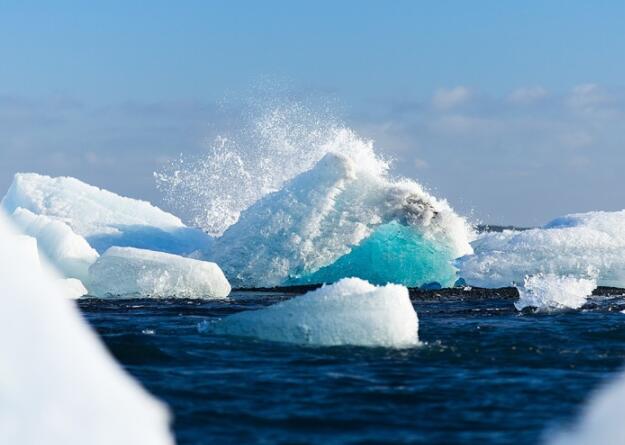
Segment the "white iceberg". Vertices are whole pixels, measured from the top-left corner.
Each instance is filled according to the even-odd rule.
[[[501,233],[485,233],[473,242],[474,255],[465,256],[457,261],[460,276],[470,285],[485,287],[501,287],[523,282],[524,275],[551,274],[584,278],[590,275],[596,275],[597,284],[603,286],[625,287],[625,210],[617,212],[592,212],[565,216],[554,220],[542,228],[519,231],[505,231]]]
[[[272,341],[321,346],[350,345],[392,347],[400,348],[418,345],[418,317],[412,306],[406,286],[392,284],[378,287],[358,278],[345,278],[332,285],[327,285],[301,296],[258,310],[240,312],[213,323],[203,322],[199,327],[201,331],[209,331],[218,334],[257,338]]]
[[[211,239],[208,235],[199,230],[185,226],[180,219],[144,201],[123,197],[87,184],[70,177],[52,177],[30,173],[17,173],[1,204],[9,215],[21,207],[37,215],[43,215],[66,224],[78,235],[84,237],[91,246],[101,253],[111,246],[125,246],[145,248],[179,254],[188,254],[196,250],[204,249]]]
[[[597,286],[596,280],[589,278],[582,278],[567,276],[559,276],[552,274],[539,274],[525,277],[523,286],[517,286],[520,297],[515,304],[516,310],[521,310],[527,307],[533,307],[539,310],[578,309],[584,305],[589,297]]]
[[[377,158],[371,145],[359,140],[349,131],[338,135],[337,150],[355,145],[348,152],[352,154],[328,153],[311,169],[295,177],[280,190],[264,197],[242,212],[237,222],[216,239],[208,258],[218,263],[236,287],[255,287],[310,283],[334,282],[345,277],[356,276],[377,284],[392,282],[415,286],[436,282],[444,286],[453,285],[457,277],[452,261],[458,257],[472,252],[470,243],[472,232],[465,220],[457,215],[445,201],[434,198],[417,183],[407,180],[396,181],[389,178],[387,163]]]
[[[39,253],[56,267],[65,277],[76,278],[83,281],[87,278],[89,266],[96,261],[99,255],[88,243],[84,238],[74,233],[68,225],[62,222],[43,215],[37,215],[20,207],[15,210],[11,216],[12,220],[22,233],[36,238]]]
[[[625,445],[625,427],[623,423],[623,410],[625,406],[625,373],[621,375],[594,394],[584,409],[579,423],[568,430],[554,434],[552,433],[546,443],[550,445]]]
[[[88,285],[90,295],[102,297],[147,297],[224,298],[229,295],[231,288],[221,269],[216,264],[166,253],[126,247],[111,247],[90,267]]]
[[[152,398],[117,365],[95,335],[89,328],[72,302],[66,300],[57,285],[56,277],[39,264],[35,239],[14,234],[4,216],[0,213],[0,296],[2,303],[0,314],[0,443],[7,444],[34,445],[44,444],[57,445],[109,444],[132,445],[143,443],[157,445],[173,444],[173,439],[168,427],[169,416],[163,405]]]

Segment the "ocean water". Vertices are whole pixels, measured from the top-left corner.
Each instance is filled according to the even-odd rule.
[[[370,444],[374,443],[483,444],[538,444],[548,430],[573,422],[588,394],[618,371],[625,360],[625,313],[625,298],[618,291],[615,295],[593,296],[581,310],[549,313],[518,312],[514,307],[514,291],[451,291],[415,293],[413,303],[420,320],[419,336],[424,345],[408,349],[347,347],[307,347],[199,333],[197,323],[241,311],[253,310],[294,296],[282,291],[235,291],[230,301],[151,299],[117,300],[84,299],[77,302],[87,320],[97,330],[117,360],[151,392],[169,405],[174,419],[173,426],[178,444],[279,443]]]

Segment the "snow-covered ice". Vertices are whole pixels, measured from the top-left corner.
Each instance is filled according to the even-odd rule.
[[[179,218],[156,207],[147,202],[120,196],[108,191],[84,183],[77,179],[69,177],[52,177],[31,173],[17,173],[1,205],[10,216],[19,206],[37,215],[43,215],[66,224],[77,234],[85,238],[90,245],[100,253],[112,246],[125,246],[145,248],[179,254],[188,254],[196,250],[205,249],[211,238],[199,230],[185,226]]]
[[[130,296],[205,298],[224,298],[229,295],[231,287],[218,265],[208,262],[161,252],[125,247],[110,247],[90,268],[87,286],[91,295],[103,297],[132,297]]]
[[[151,397],[116,364],[97,337],[86,324],[74,304],[67,300],[58,286],[58,278],[39,262],[35,239],[14,233],[4,215],[0,214],[0,296],[2,303],[0,314],[0,444],[36,445],[42,444],[57,445],[109,444],[132,445],[143,443],[157,445],[174,444],[168,425],[168,414],[165,408]]]
[[[592,278],[582,278],[567,276],[559,276],[552,274],[539,274],[525,277],[523,286],[517,286],[520,297],[514,306],[519,310],[529,307],[533,307],[539,310],[578,309],[584,305],[587,299],[597,287],[596,281]]]
[[[411,347],[419,344],[418,335],[418,317],[412,306],[406,287],[399,285],[376,286],[357,278],[345,278],[332,285],[327,285],[301,296],[258,310],[241,312],[227,317],[214,323],[205,322],[199,325],[199,330],[213,332],[218,334],[251,337],[273,341],[322,346],[349,345],[393,347]]]
[[[616,212],[592,212],[565,216],[554,220],[541,228],[519,231],[505,231],[501,233],[485,233],[473,242],[474,255],[465,256],[456,262],[460,270],[459,275],[472,285],[486,287],[501,287],[522,282],[525,275],[552,274],[563,276],[586,277],[595,273],[597,284],[603,286],[625,287],[625,210]]]

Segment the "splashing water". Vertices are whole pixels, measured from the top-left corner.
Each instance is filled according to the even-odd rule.
[[[587,299],[597,287],[596,279],[592,278],[583,278],[568,276],[559,276],[552,274],[539,274],[525,277],[524,283],[523,287],[517,287],[520,296],[519,300],[514,304],[518,311],[528,307],[534,307],[540,310],[578,309],[584,305]]]
[[[216,137],[201,156],[181,156],[154,174],[158,189],[163,193],[166,204],[190,223],[217,237],[238,220],[240,212],[264,196],[281,188],[284,183],[300,173],[309,169],[328,152],[340,152],[379,163],[381,168],[387,168],[387,162],[373,154],[372,142],[362,140],[326,113],[312,111],[301,103],[278,104],[263,110],[261,105],[252,106],[252,111],[241,117],[242,126],[232,135],[221,135]]]

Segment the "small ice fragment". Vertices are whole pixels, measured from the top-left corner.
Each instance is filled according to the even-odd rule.
[[[225,298],[229,295],[231,288],[223,273],[217,264],[160,252],[124,247],[110,247],[89,269],[88,289],[90,294],[101,297],[128,297],[133,296],[199,298]]]
[[[199,331],[256,338],[273,341],[311,345],[325,346],[344,345],[377,346],[401,348],[418,345],[418,317],[410,301],[407,288],[401,285],[391,284],[384,286],[376,286],[357,278],[346,278],[332,285],[327,285],[298,297],[259,310],[247,311],[235,314],[213,323],[203,323],[197,326]]]

